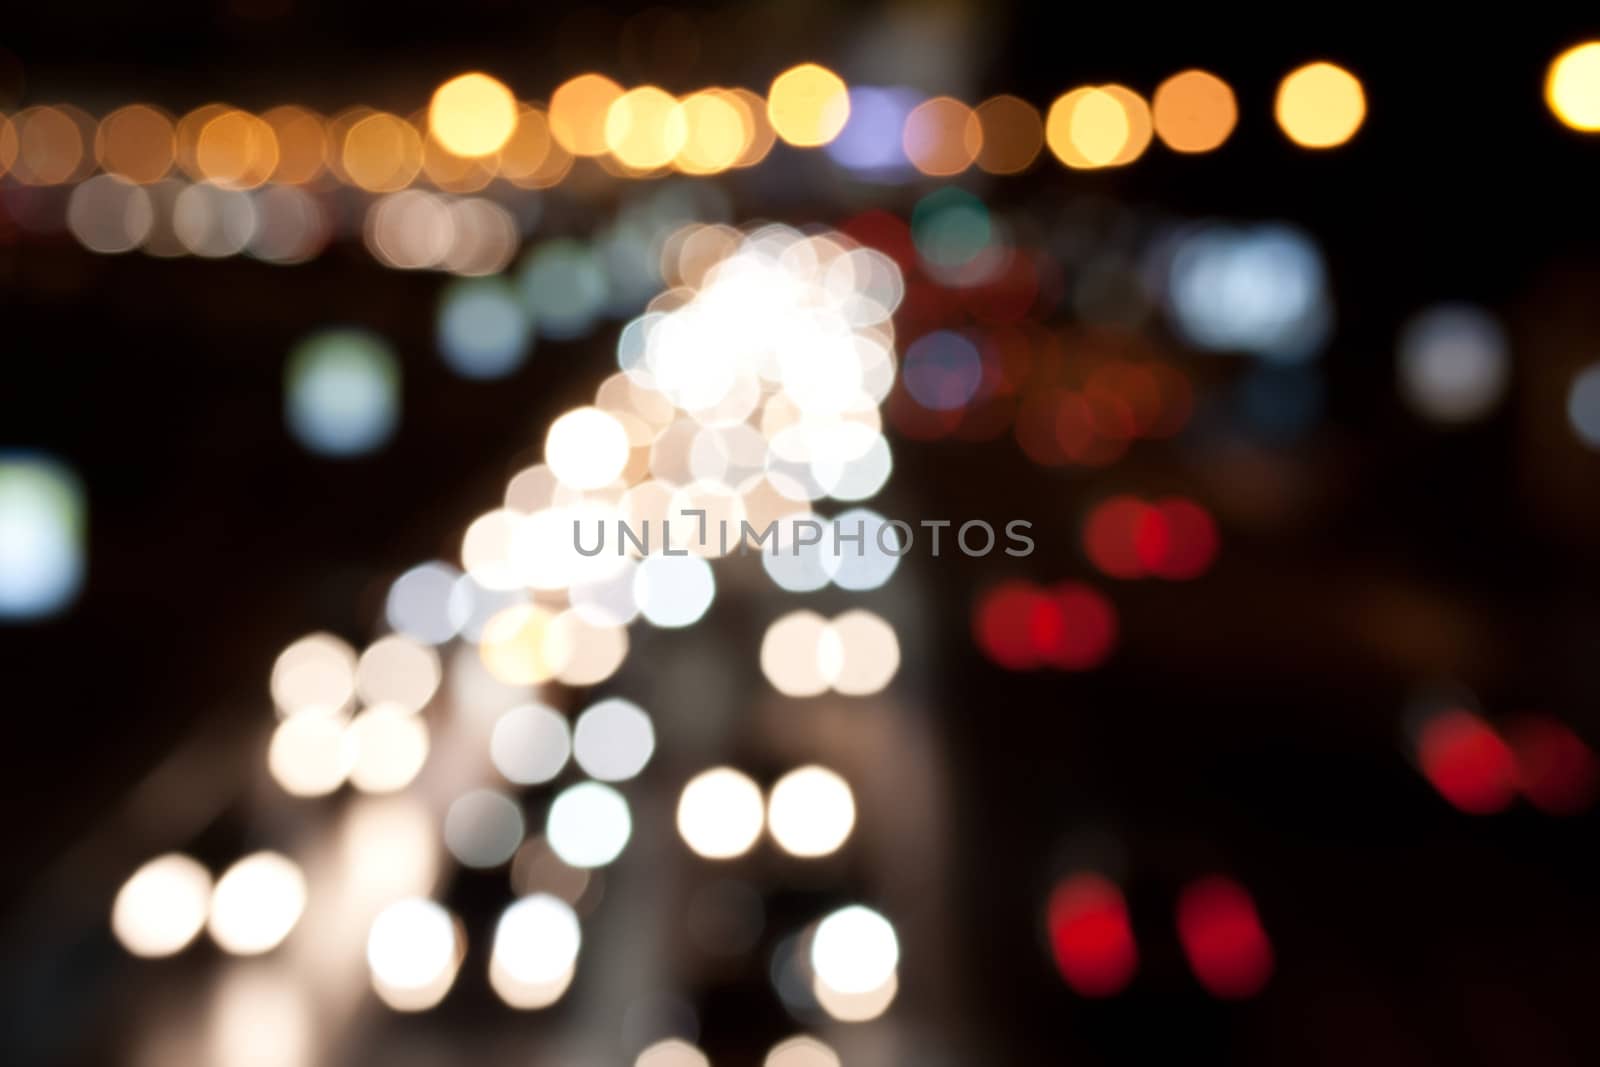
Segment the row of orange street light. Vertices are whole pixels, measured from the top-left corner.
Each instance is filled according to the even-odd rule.
[[[560,182],[576,157],[592,157],[618,176],[641,177],[671,172],[708,175],[759,164],[778,139],[800,148],[825,147],[841,134],[851,115],[851,90],[837,74],[815,64],[801,64],[778,75],[765,98],[747,89],[708,88],[680,98],[652,85],[627,89],[597,72],[578,75],[554,90],[547,107],[521,103],[503,83],[482,72],[465,73],[440,85],[426,109],[408,117],[356,106],[328,118],[291,104],[258,115],[222,104],[204,105],[176,119],[151,104],[130,104],[96,120],[71,105],[32,107],[0,121],[0,171],[25,184],[50,185],[78,181],[98,169],[139,184],[161,180],[176,167],[193,179],[246,189],[268,183],[305,184],[325,174],[371,192],[397,191],[421,177],[448,191],[475,192],[496,178],[534,189]],[[1180,154],[1211,151],[1230,137],[1239,116],[1235,96],[1224,80],[1201,70],[1187,70],[1162,82],[1150,101],[1120,85],[1078,88],[1057,98],[1045,114],[1016,96],[999,95],[973,107],[946,95],[925,100],[906,114],[901,137],[908,164],[928,176],[953,176],[974,167],[993,174],[1015,174],[1032,166],[1046,147],[1062,163],[1077,170],[1122,165],[1140,157],[1155,137]],[[1360,82],[1339,67],[1317,62],[1286,77],[1278,99],[1278,119],[1292,140],[1309,147],[1332,147],[1352,137],[1366,112]]]
[[[446,191],[472,193],[498,178],[528,189],[559,183],[578,157],[590,157],[617,176],[710,175],[761,163],[778,139],[800,148],[824,147],[839,137],[851,118],[851,90],[836,73],[808,62],[778,74],[765,97],[742,88],[708,88],[680,97],[651,85],[626,89],[599,73],[580,74],[557,87],[546,106],[520,102],[506,85],[484,72],[465,73],[440,85],[427,108],[407,117],[357,105],[327,118],[295,104],[256,114],[216,102],[176,118],[148,103],[129,104],[97,120],[72,105],[34,106],[0,119],[0,173],[30,186],[78,182],[99,169],[133,183],[154,183],[177,169],[192,179],[234,188],[308,183],[326,176],[373,193],[394,192],[421,178]],[[924,176],[949,177],[974,168],[1000,176],[1027,170],[1045,150],[1074,170],[1115,167],[1138,160],[1155,138],[1177,153],[1204,153],[1220,147],[1234,131],[1239,115],[1235,94],[1223,79],[1202,70],[1185,70],[1163,81],[1148,100],[1129,88],[1116,84],[1075,88],[1057,98],[1044,113],[1015,95],[994,96],[973,107],[946,95],[924,100],[906,114],[901,132],[906,161]],[[1301,147],[1324,150],[1349,142],[1366,120],[1366,95],[1358,77],[1333,63],[1313,62],[1288,73],[1278,86],[1273,113],[1284,135]],[[1576,130],[1600,131],[1600,41],[1570,48],[1552,63],[1546,85],[1546,101],[1559,119]]]

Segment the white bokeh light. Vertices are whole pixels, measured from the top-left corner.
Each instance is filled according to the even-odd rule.
[[[119,890],[113,904],[111,919],[112,930],[120,943],[133,955],[150,958],[170,956],[182,950],[192,942],[206,923],[212,889],[210,873],[194,859],[178,853],[170,853],[150,860],[133,873]]]
[[[593,705],[579,715],[573,731],[573,754],[580,767],[593,778],[603,781],[622,781],[633,778],[644,769],[655,749],[655,732],[649,715],[632,702],[619,698],[608,698]]]
[[[1436,422],[1457,423],[1478,419],[1491,412],[1504,395],[1508,383],[1510,361],[1505,333],[1490,314],[1468,304],[1449,304],[1431,307],[1413,317],[1401,332],[1397,371],[1403,399],[1418,413]]]
[[[798,1035],[774,1046],[768,1053],[762,1067],[842,1067],[840,1058],[832,1048],[810,1035]]]
[[[236,955],[255,955],[269,951],[281,943],[297,924],[305,908],[307,895],[305,879],[298,865],[283,855],[272,852],[259,852],[238,860],[218,880],[212,895],[208,926],[212,938],[223,950]]]
[[[708,770],[696,776],[685,785],[678,803],[676,821],[680,835],[693,852],[707,859],[732,859],[747,853],[760,837],[764,822],[764,805],[760,788],[747,776],[732,768],[722,767]]]
[[[293,796],[312,797],[330,794],[342,786],[355,764],[358,756],[356,738],[350,733],[342,716],[307,711],[280,721],[273,732],[268,749],[268,770],[272,777],[285,792]]]
[[[443,833],[446,847],[463,865],[475,868],[492,868],[509,861],[522,841],[525,831],[524,819],[517,803],[504,793],[489,789],[477,789],[464,794],[452,802],[445,816]]]
[[[581,931],[577,917],[570,905],[556,896],[546,893],[536,893],[517,900],[503,912],[496,926],[492,951],[494,959],[510,978],[519,983],[532,986],[544,986],[561,980],[575,965],[581,945]]]
[[[355,717],[348,728],[354,747],[354,761],[349,773],[350,782],[359,790],[369,793],[390,793],[403,789],[418,776],[427,758],[430,744],[427,722],[422,716],[396,704],[380,704],[365,709]]]
[[[570,866],[587,869],[605,866],[615,860],[626,846],[632,831],[632,819],[626,800],[614,789],[598,782],[583,782],[568,788],[559,794],[551,804],[546,825],[546,836],[551,849]]]
[[[584,407],[567,412],[553,422],[546,437],[544,458],[550,469],[563,484],[580,489],[596,489],[609,485],[621,475],[629,459],[630,447],[626,430],[614,416],[598,408]]]
[[[386,602],[386,619],[392,628],[419,641],[436,645],[449,641],[459,629],[449,610],[452,589],[461,576],[455,568],[441,562],[430,562],[412,568],[397,578],[390,588]]]
[[[491,735],[490,750],[493,764],[507,780],[520,785],[540,784],[554,779],[565,766],[571,753],[570,731],[564,716],[543,704],[529,704],[509,709],[497,720]]]
[[[842,777],[827,768],[813,765],[799,768],[786,774],[774,785],[768,801],[767,822],[773,838],[783,850],[798,857],[809,858],[825,856],[837,851],[849,837],[855,824],[856,809],[851,789]]]
[[[764,675],[777,691],[791,697],[810,697],[826,692],[833,679],[833,672],[829,671],[822,658],[822,644],[829,631],[829,622],[822,616],[812,611],[802,610],[790,613],[774,621],[764,635],[760,651],[760,664]]]
[[[82,490],[76,478],[61,464],[39,456],[0,456],[0,619],[31,619],[49,616],[66,608],[78,594],[85,580],[85,510]]]
[[[414,711],[426,706],[441,682],[442,670],[438,653],[430,646],[400,634],[390,634],[376,640],[360,655],[356,671],[356,691],[361,700],[368,704],[395,704]]]
[[[460,932],[449,911],[430,899],[415,897],[395,901],[379,912],[370,925],[366,945],[366,957],[374,989],[385,1002],[397,1010],[415,1011],[434,1006],[451,986],[461,957]]]
[[[812,938],[811,949],[812,966],[818,980],[837,992],[845,994],[865,994],[881,988],[894,977],[899,961],[899,942],[892,924],[878,912],[860,905],[851,905],[831,913],[820,922]]]
[[[711,567],[703,558],[693,555],[650,555],[640,562],[634,576],[634,596],[645,619],[658,627],[681,628],[697,622],[710,607],[715,595],[715,583]]]

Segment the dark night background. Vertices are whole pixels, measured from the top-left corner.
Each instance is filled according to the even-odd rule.
[[[1141,449],[1107,471],[1063,473],[1030,465],[1011,442],[893,443],[897,475],[877,505],[888,515],[1028,516],[1042,551],[1027,561],[918,560],[929,636],[905,695],[933,725],[949,775],[948,869],[930,874],[954,901],[944,952],[959,970],[960,1062],[1577,1065],[1600,1059],[1595,815],[1554,818],[1526,808],[1471,818],[1442,801],[1410,761],[1406,712],[1429,686],[1468,686],[1489,715],[1541,711],[1600,741],[1599,459],[1567,433],[1561,393],[1574,370],[1600,357],[1600,143],[1561,127],[1540,95],[1550,57],[1598,30],[1573,20],[1402,19],[1335,24],[1299,12],[1174,21],[1155,11],[952,4],[973,31],[972,96],[1008,91],[1042,104],[1071,84],[1112,79],[1146,91],[1174,70],[1198,65],[1226,77],[1240,100],[1240,127],[1220,151],[1192,158],[1154,150],[1126,169],[1073,173],[1046,159],[1022,177],[966,180],[993,208],[1041,219],[1046,248],[1060,220],[1201,217],[1294,221],[1325,251],[1338,321],[1324,356],[1322,418],[1304,435]],[[180,747],[216,753],[213,778],[259,741],[267,673],[278,648],[313,628],[360,635],[378,615],[385,581],[418,559],[452,556],[460,528],[537,449],[543,427],[612,369],[613,325],[578,343],[544,342],[513,378],[487,385],[453,377],[432,351],[437,274],[387,271],[347,239],[304,266],[89,255],[66,234],[38,236],[0,221],[0,445],[49,450],[77,470],[89,496],[89,585],[66,615],[1,633],[8,728],[0,759],[5,784],[3,1013],[93,1034],[111,1002],[140,995],[143,962],[119,956],[102,926],[106,895],[152,845],[127,837],[117,815],[134,784]],[[199,103],[413,106],[453,71],[485,68],[533,98],[584,68],[682,91],[707,83],[763,86],[784,65],[812,58],[856,81],[851,36],[884,12],[856,4],[693,7],[705,39],[691,67],[662,70],[625,33],[631,11],[483,2],[262,6],[262,12],[205,3],[21,5],[0,16],[0,44],[20,64],[27,102],[70,100],[94,112],[139,98],[179,111]],[[1232,521],[1223,502],[1220,562],[1196,583],[1118,588],[1124,636],[1108,666],[1089,675],[1008,674],[983,661],[969,634],[973,597],[998,576],[1051,581],[1090,573],[1075,542],[1085,500],[1124,486],[1226,501],[1247,460],[1288,484],[1271,522]],[[365,325],[392,341],[405,367],[403,427],[384,452],[346,463],[299,450],[282,425],[282,354],[306,331],[332,321]],[[1512,338],[1513,386],[1496,416],[1461,430],[1438,430],[1411,417],[1394,391],[1393,338],[1411,312],[1442,299],[1472,300],[1498,315]],[[1042,931],[1042,901],[1075,848],[1109,837],[1139,938],[1141,974],[1125,994],[1099,1002],[1073,997],[1053,971]],[[1172,895],[1192,876],[1221,868],[1251,887],[1277,955],[1274,981],[1253,1001],[1220,1005],[1189,978],[1170,920]],[[809,184],[812,162],[782,145],[762,167],[723,179],[739,218],[833,222],[872,204],[904,214],[928,184],[867,188]],[[1351,144],[1322,154],[1299,150],[1274,129],[1269,101],[1283,72],[1314,57],[1340,61],[1363,79],[1370,116]],[[717,1063],[752,1063],[786,1024],[758,980],[706,995],[701,1042]],[[582,233],[598,209],[554,192],[541,231]],[[759,636],[720,600],[710,615],[739,657],[754,657]],[[495,1012],[451,1005],[437,1024],[470,1029]],[[94,1037],[49,1051],[77,1063],[105,1054]]]

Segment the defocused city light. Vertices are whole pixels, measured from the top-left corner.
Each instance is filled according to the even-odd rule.
[[[367,935],[366,958],[375,992],[394,1010],[421,1011],[435,1006],[450,989],[465,947],[456,920],[440,905],[424,898],[406,898],[387,905],[374,919]]]
[[[283,941],[299,921],[305,908],[307,892],[305,878],[297,864],[275,852],[258,852],[237,861],[221,875],[212,893],[208,925],[212,937],[223,950],[235,955],[255,955],[270,951]]]
[[[1600,131],[1600,42],[1591,41],[1570,48],[1559,55],[1550,66],[1545,87],[1546,102],[1557,117],[1571,128],[1587,132]]]
[[[1217,76],[1201,70],[1186,70],[1165,80],[1157,89],[1153,98],[1153,121],[1156,134],[1169,148],[1182,153],[1204,153],[1219,147],[1232,133],[1238,119],[1237,104],[1231,88]]]
[[[607,151],[606,130],[609,111],[613,103],[623,95],[621,87],[603,75],[588,73],[574,77],[557,88],[550,98],[549,125],[551,135],[564,150],[576,156],[598,156]]]
[[[704,771],[685,784],[678,803],[676,820],[679,833],[687,845],[697,854],[708,859],[724,860],[736,858],[748,852],[759,838],[764,822],[764,804],[760,788],[747,776],[734,769],[724,767]]]
[[[1400,335],[1397,369],[1402,396],[1413,409],[1430,420],[1445,423],[1461,423],[1480,419],[1492,411],[1502,398],[1510,379],[1510,356],[1504,331],[1488,313],[1465,304],[1436,305],[1411,317]]]
[[[836,74],[816,64],[802,64],[783,72],[774,79],[767,94],[767,114],[777,135],[789,144],[801,147],[823,146],[837,137],[850,117],[851,101],[846,85]]]
[[[65,609],[78,595],[86,578],[86,522],[84,496],[80,483],[67,468],[49,457],[0,452],[0,619],[21,620],[48,617]]]
[[[400,393],[400,368],[388,346],[369,332],[355,329],[333,329],[316,333],[302,341],[291,352],[285,366],[285,415],[291,433],[310,451],[334,457],[353,457],[381,449],[392,435],[399,421]]]
[[[820,766],[806,766],[790,772],[774,783],[767,805],[767,825],[774,839],[783,850],[797,857],[811,858],[829,855],[839,849],[849,837],[856,821],[856,807],[850,786],[835,772]]]
[[[501,82],[484,73],[474,72],[457,76],[442,84],[434,93],[428,111],[428,128],[433,137],[450,152],[463,157],[485,157],[497,152],[511,138],[518,121],[518,106],[515,97]]]
[[[188,946],[205,926],[211,900],[212,884],[210,873],[194,859],[178,853],[170,853],[150,860],[131,875],[117,893],[111,913],[111,928],[119,942],[132,954],[143,957],[162,957],[174,955]]]
[[[1364,122],[1367,107],[1364,90],[1359,80],[1346,69],[1327,62],[1316,62],[1298,68],[1283,79],[1279,86],[1275,103],[1275,116],[1284,133],[1294,142],[1304,147],[1318,149],[1338,146],[1350,140]]]
[[[830,914],[819,923],[812,938],[810,959],[818,981],[832,990],[846,995],[865,994],[881,989],[895,977],[900,958],[900,946],[894,927],[883,915],[862,905],[851,905]]]
[[[1176,919],[1180,939],[1190,966],[1199,981],[1212,995],[1224,999],[1246,999],[1259,993],[1272,974],[1274,963],[1273,949],[1262,926],[1252,897],[1240,884],[1221,876],[1209,876],[1184,887],[1178,899]]]
[[[1048,904],[1046,920],[1056,964],[1066,982],[1079,994],[1090,997],[1104,997],[1118,994],[1130,983],[1138,965],[1138,955],[1124,898],[1116,885],[1099,873],[1085,872],[1069,876],[1054,889]]]
[[[567,788],[557,795],[550,807],[546,827],[546,836],[551,847],[560,858],[573,867],[593,868],[606,866],[619,856],[627,844],[632,832],[632,817],[626,801],[615,789],[596,782],[584,782]]]

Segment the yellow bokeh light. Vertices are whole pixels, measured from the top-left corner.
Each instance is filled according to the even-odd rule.
[[[700,175],[717,173],[733,167],[744,152],[754,133],[748,109],[733,94],[717,90],[708,90],[693,94],[681,102],[680,107],[686,129],[685,141],[674,162],[684,173]]]
[[[492,617],[485,626],[479,649],[481,660],[494,678],[507,685],[530,685],[544,683],[552,678],[565,666],[551,655],[560,649],[552,649],[547,639],[552,616],[542,608],[532,605],[518,605],[504,609]]]
[[[174,165],[176,153],[176,136],[173,122],[165,113],[149,105],[132,104],[109,113],[101,120],[96,134],[95,155],[105,172],[135,183],[146,184],[162,179]]]
[[[1046,117],[1045,131],[1046,143],[1061,162],[1076,169],[1087,169],[1107,166],[1122,149],[1129,132],[1127,117],[1116,98],[1096,88],[1082,87],[1064,94],[1053,103]],[[1087,103],[1089,110],[1081,115]]]
[[[975,113],[981,127],[982,143],[976,162],[981,169],[992,174],[1014,174],[1026,170],[1036,159],[1044,143],[1044,126],[1038,111],[1028,102],[1012,95],[1002,95],[991,98],[978,106]]]
[[[975,162],[982,148],[983,132],[975,111],[957,99],[945,95],[924,101],[908,114],[902,132],[902,147],[913,166],[922,173],[932,176],[952,176],[963,172]]]
[[[790,144],[801,147],[815,147],[827,144],[837,137],[849,118],[850,106],[847,85],[835,73],[815,64],[802,64],[780,74],[770,85],[767,102],[767,115],[778,137]]]
[[[370,192],[391,192],[404,188],[414,179],[422,164],[422,142],[420,134],[410,123],[392,114],[377,112],[368,115],[350,127],[343,140],[342,159],[344,172],[352,183]]]
[[[621,87],[604,75],[589,73],[574,77],[557,88],[551,98],[548,117],[550,130],[557,143],[575,156],[601,156],[607,152],[606,129],[610,106],[623,94]]]
[[[217,184],[235,188],[253,188],[265,183],[276,168],[278,160],[277,139],[272,127],[262,119],[241,110],[228,109],[207,121],[200,131],[195,146],[195,163],[202,177]]]
[[[1091,166],[1103,166],[1112,162],[1121,152],[1129,137],[1130,129],[1127,115],[1115,97],[1099,89],[1092,89],[1077,101],[1070,118],[1068,135],[1072,145]]]
[[[303,184],[311,181],[324,169],[327,159],[327,136],[323,120],[316,113],[295,105],[282,105],[264,112],[261,117],[272,129],[276,137],[279,151],[278,164],[272,175],[272,181],[289,184]]]
[[[1190,154],[1210,151],[1218,147],[1229,137],[1237,123],[1238,112],[1234,93],[1224,81],[1205,71],[1193,69],[1174,74],[1158,87],[1153,98],[1155,132],[1167,146],[1177,152]]]
[[[458,76],[442,84],[433,95],[428,113],[428,128],[434,139],[447,151],[460,157],[479,158],[491,155],[500,150],[514,132],[518,121],[518,108],[516,98],[503,83],[485,73],[473,72]]]
[[[759,94],[741,87],[727,90],[726,95],[730,102],[739,107],[749,121],[750,139],[739,157],[733,165],[737,170],[757,165],[767,157],[776,141],[777,136],[767,115],[766,102]]]
[[[1292,141],[1306,148],[1327,148],[1344,144],[1356,133],[1365,118],[1366,100],[1360,81],[1347,70],[1327,62],[1316,62],[1301,67],[1287,75],[1279,86],[1275,107],[1275,116],[1281,128]]]
[[[1127,133],[1120,149],[1110,162],[1110,166],[1122,166],[1137,160],[1148,147],[1153,137],[1153,125],[1149,106],[1139,94],[1121,85],[1109,84],[1100,87],[1101,91],[1113,97],[1121,106],[1127,126]]]
[[[643,86],[629,91],[616,99],[608,109],[605,124],[606,144],[617,160],[627,167],[643,171],[653,170],[670,164],[687,141],[687,125],[685,115],[672,95],[655,86]]]
[[[1581,131],[1600,131],[1600,40],[1579,45],[1565,51],[1551,64],[1546,81],[1545,93],[1548,106],[1565,125]]]

